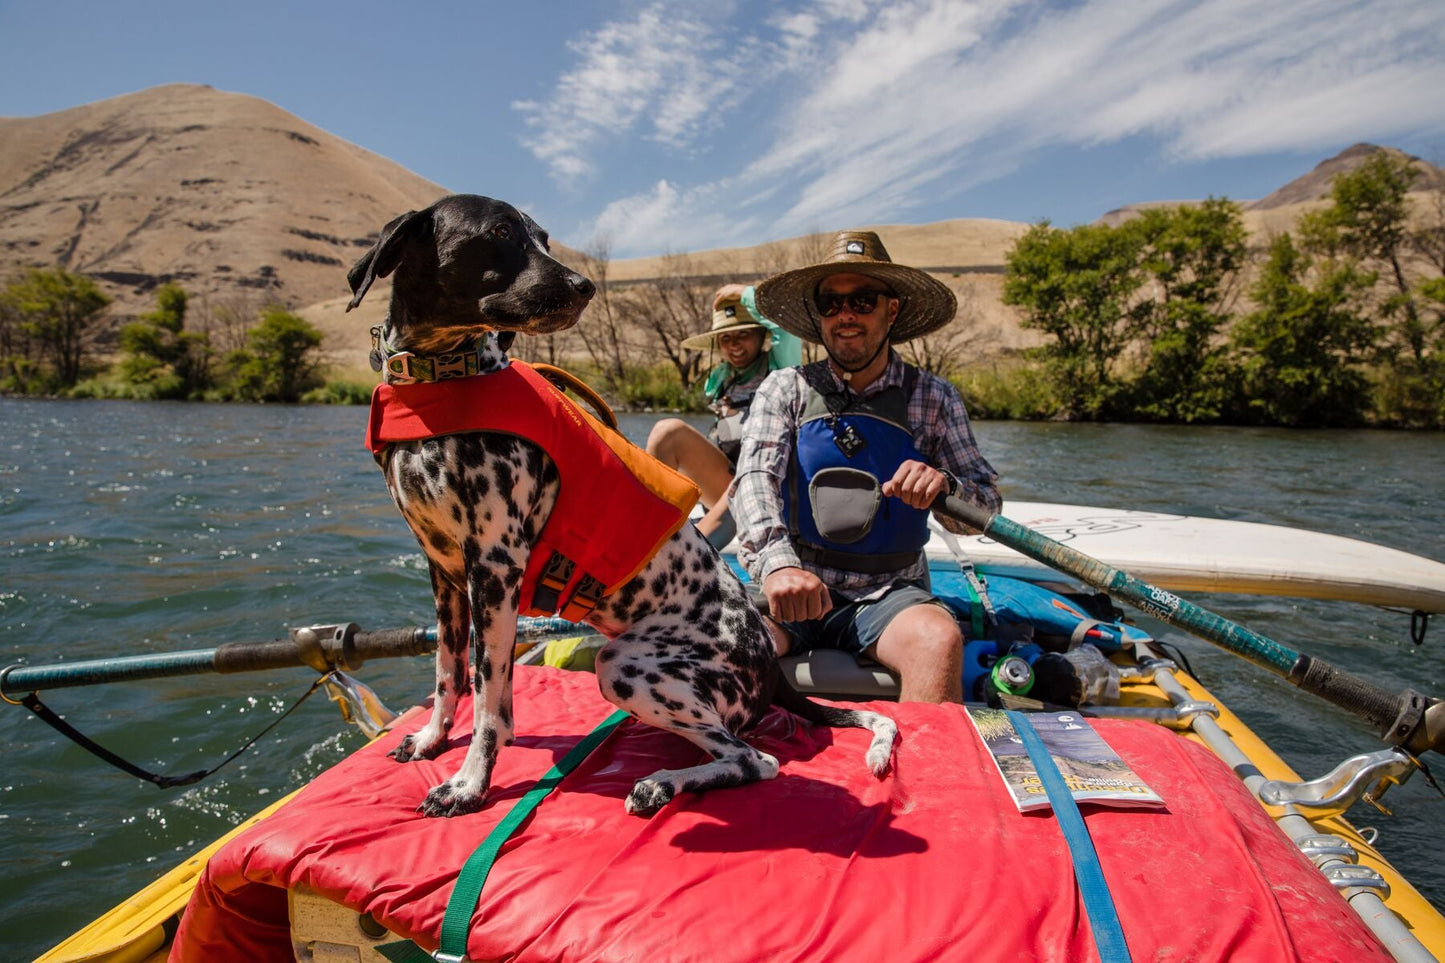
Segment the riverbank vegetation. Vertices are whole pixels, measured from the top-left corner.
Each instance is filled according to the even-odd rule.
[[[959,322],[900,349],[907,359],[954,381],[977,417],[1208,424],[1445,428],[1445,186],[1418,190],[1419,171],[1410,159],[1382,151],[1336,180],[1327,203],[1303,216],[1289,232],[1250,238],[1238,203],[1214,197],[1200,204],[1146,208],[1118,224],[1095,223],[1061,230],[1044,221],[1024,232],[1006,256],[1002,298],[1042,340],[1038,347],[999,356],[968,324],[976,308],[968,282],[954,283],[960,298]],[[157,288],[154,309],[117,329],[105,323],[107,296],[86,276],[56,269],[31,271],[0,289],[0,393],[119,398],[358,403],[369,398],[371,382],[328,378],[320,331],[299,316],[272,304],[197,305],[174,283]],[[605,244],[573,265],[597,282],[598,294],[576,328],[553,335],[518,339],[517,356],[571,367],[622,409],[701,410],[701,382],[714,358],[680,347],[709,318],[711,294],[722,278],[701,276],[686,254],[666,256],[657,278],[612,283]],[[756,265],[765,275],[823,259],[818,235],[778,249],[778,263]],[[821,356],[810,344],[805,359]]]
[[[1249,250],[1238,204],[1216,198],[1195,206],[1149,209],[1117,226],[1094,224],[1062,230],[1041,222],[1022,237],[1008,256],[1004,301],[1024,311],[1023,324],[1049,336],[1028,358],[1047,385],[1052,416],[1082,420],[1313,426],[1373,425],[1445,428],[1445,190],[1422,191],[1428,209],[1410,212],[1408,193],[1418,173],[1411,161],[1382,153],[1334,181],[1329,204],[1302,217],[1293,231],[1268,238],[1260,251]],[[979,407],[998,417],[1029,417],[1041,414],[1035,386],[1011,383],[1031,376],[1026,366],[990,390]]]
[[[224,309],[212,312],[203,325],[189,325],[190,297],[178,284],[166,284],[156,290],[156,308],[114,331],[101,322],[109,299],[88,277],[61,269],[36,270],[0,289],[0,392],[80,398],[278,402],[310,401],[352,403],[368,399],[370,386],[328,381],[322,376],[321,333],[301,317],[274,306],[259,309],[254,318]]]

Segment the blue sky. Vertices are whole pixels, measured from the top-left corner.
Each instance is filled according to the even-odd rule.
[[[169,82],[196,82],[262,98],[455,191],[487,194],[512,201],[573,247],[606,244],[614,258],[732,246],[869,223],[923,223],[961,216],[1079,224],[1128,202],[1222,196],[1258,198],[1359,140],[1399,147],[1440,163],[1445,157],[1445,5],[1441,0],[1073,0],[890,0],[503,2],[432,2],[0,0],[0,116],[32,116]]]

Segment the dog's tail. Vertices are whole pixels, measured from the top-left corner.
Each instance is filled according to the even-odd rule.
[[[772,703],[791,712],[812,723],[832,727],[852,727],[872,730],[873,737],[865,757],[870,769],[876,777],[882,778],[889,768],[893,747],[898,735],[897,726],[891,718],[873,711],[844,709],[814,702],[793,688],[780,667],[775,665]]]

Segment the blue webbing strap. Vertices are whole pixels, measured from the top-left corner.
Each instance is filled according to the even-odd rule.
[[[431,963],[435,961],[466,961],[466,944],[472,915],[476,908],[484,883],[504,843],[546,796],[623,722],[630,717],[625,711],[618,710],[611,714],[549,770],[525,796],[521,798],[494,828],[463,865],[448,904],[441,927],[439,949],[431,955],[409,940],[379,945],[374,948],[393,963]]]
[[[1085,823],[1071,792],[1053,759],[1026,715],[1007,709],[1005,713],[1019,735],[1041,781],[1068,845],[1085,909],[1102,963],[1127,963],[1131,960],[1118,915]]]

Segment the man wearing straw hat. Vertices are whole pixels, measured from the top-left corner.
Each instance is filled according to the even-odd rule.
[[[926,557],[928,506],[944,491],[994,511],[1002,508],[994,471],[979,451],[961,398],[950,382],[905,363],[891,347],[942,327],[954,318],[957,301],[948,287],[919,269],[893,264],[876,233],[841,232],[825,262],[774,276],[757,287],[757,305],[781,328],[825,348],[827,360],[775,372],[760,386],[751,407],[730,499],[739,527],[739,558],[767,597],[779,652],[831,646],[875,659],[900,677],[901,699],[908,701],[962,701],[962,636],[953,614],[929,593]],[[964,530],[953,519],[939,519],[952,530]]]
[[[699,487],[701,503],[707,511],[697,527],[719,546],[730,540],[734,529],[728,510],[727,492],[741,443],[741,427],[757,388],[771,370],[800,362],[802,348],[797,339],[758,315],[752,302],[753,288],[729,283],[714,293],[711,330],[681,341],[681,347],[697,350],[715,347],[722,358],[705,381],[704,393],[717,420],[706,437],[682,419],[670,418],[656,422],[645,445],[648,453],[691,478]]]

